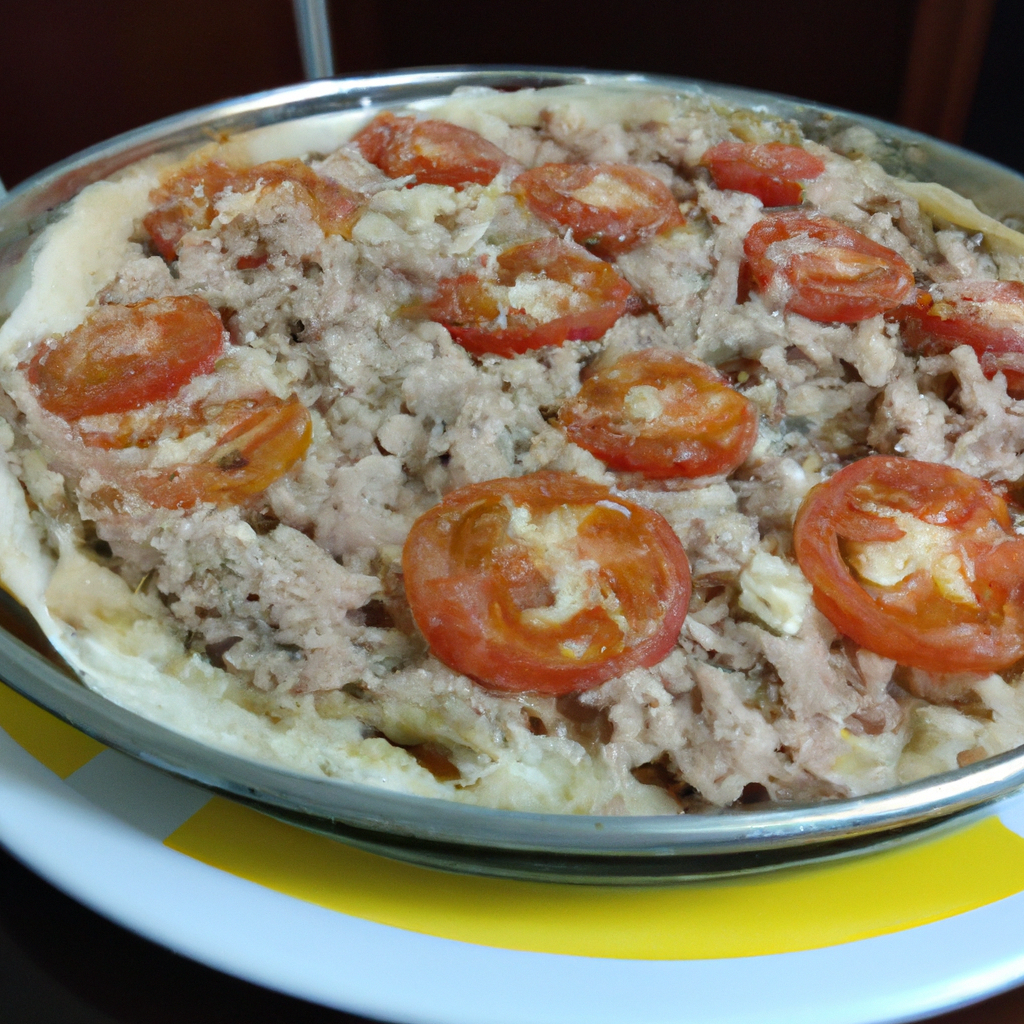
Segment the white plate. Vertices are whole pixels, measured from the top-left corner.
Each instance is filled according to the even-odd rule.
[[[834,865],[672,889],[624,891],[460,878],[360,854],[231,804],[97,745],[0,687],[0,805],[0,842],[54,885],[126,927],[191,958],[247,980],[338,1009],[392,1021],[455,1024],[686,1024],[861,1023],[909,1020],[982,998],[1024,979],[1024,796],[1003,804],[996,818],[937,840]],[[875,930],[922,914],[919,896],[900,907],[901,891],[912,889],[927,857],[937,858],[942,886],[957,887],[1002,871],[1017,893],[932,923],[820,948],[738,957],[641,959],[506,949],[382,924],[364,917],[386,917],[405,899],[413,921],[423,905],[453,906],[451,920],[441,914],[423,930],[451,934],[466,926],[466,907],[482,892],[508,906],[480,906],[483,936],[525,899],[581,908],[580,893],[596,908],[611,897],[623,907],[702,906],[705,924],[725,905],[743,942],[778,942],[773,921],[765,917],[765,892],[781,895],[788,905],[819,898],[822,879],[850,881],[850,890],[833,901],[834,917],[871,922],[858,908],[877,900]],[[248,874],[268,868],[270,884],[297,891],[293,882],[274,875],[285,864],[301,864],[307,844],[369,872],[361,917],[331,909],[331,872],[304,879],[304,900],[209,865],[168,845],[201,845],[194,823],[205,821],[206,856],[220,842],[227,850],[241,838],[227,829],[212,845],[219,808],[228,815],[257,818],[274,838],[253,853]],[[986,856],[976,839],[995,835],[999,865],[969,862]],[[585,949],[595,929],[581,918],[577,942]],[[680,933],[677,940],[692,953],[702,936]],[[528,929],[509,944],[529,945],[539,934]],[[958,850],[968,861],[947,866],[942,859]],[[819,941],[797,929],[791,945]],[[861,883],[869,876],[889,882],[866,891]],[[471,902],[459,906],[458,892],[467,886]],[[711,928],[706,934],[712,947],[724,939]],[[345,879],[350,898],[363,882]],[[378,887],[407,887],[403,897]]]

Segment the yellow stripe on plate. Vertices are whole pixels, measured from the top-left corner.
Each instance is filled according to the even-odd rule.
[[[659,888],[594,887],[459,876],[410,865],[351,848],[216,797],[165,841],[166,845],[203,862],[287,895],[356,917],[417,932],[499,948],[622,959],[699,959],[761,955],[817,948],[898,931],[962,913],[1024,890],[1024,841],[994,817],[940,838],[846,860],[730,879]]]
[[[61,778],[66,778],[106,748],[102,744],[50,714],[5,685],[0,684],[0,726],[24,749]]]
[[[893,850],[824,864],[668,888],[630,889],[513,881],[447,874],[366,853],[278,821],[229,800],[215,798],[166,839],[166,845],[199,860],[287,895],[356,917],[409,930],[498,948],[624,959],[697,959],[759,955],[817,948],[898,931],[956,915],[1024,890],[1024,841],[993,817],[955,833]],[[0,725],[22,748],[64,779],[106,748],[0,683]]]

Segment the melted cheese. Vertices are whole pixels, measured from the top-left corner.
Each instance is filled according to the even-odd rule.
[[[631,187],[629,183],[616,176],[600,172],[586,185],[572,192],[572,197],[581,203],[595,207],[616,210],[642,208],[647,205],[647,199],[638,189]]]
[[[586,306],[588,300],[581,292],[568,283],[554,281],[544,275],[524,273],[519,275],[514,285],[508,288],[507,303],[509,309],[519,309],[543,323],[568,315]]]
[[[885,510],[886,517],[893,519],[904,535],[899,539],[890,541],[850,542],[846,560],[863,579],[880,586],[896,586],[916,572],[925,571],[930,574],[943,597],[953,602],[970,605],[977,604],[971,585],[974,577],[973,567],[962,551],[956,530],[923,521],[908,513]]]
[[[664,408],[658,388],[648,385],[636,385],[628,390],[624,399],[624,410],[629,419],[644,421],[654,421],[663,414]]]
[[[760,550],[740,574],[739,581],[741,589],[738,603],[740,607],[754,615],[776,632],[791,635],[798,633],[811,602],[812,588],[799,569],[778,557]]]
[[[577,535],[584,511],[565,507],[558,508],[546,515],[534,518],[526,507],[513,506],[508,527],[508,535],[526,546],[535,564],[544,574],[554,598],[552,605],[523,611],[523,621],[540,626],[562,625],[587,608],[602,607],[623,632],[628,630],[617,596],[602,585],[598,563],[578,556]],[[604,502],[604,506],[619,509],[628,516],[630,511],[612,502]],[[589,639],[581,641],[582,650],[572,652],[581,657],[589,645]]]

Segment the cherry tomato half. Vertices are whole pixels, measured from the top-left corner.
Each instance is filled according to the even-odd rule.
[[[513,181],[510,188],[537,216],[562,227],[572,229],[574,240],[604,258],[611,258],[634,248],[648,239],[685,223],[675,198],[663,181],[647,171],[631,165],[603,164],[553,164],[539,166],[520,175]]]
[[[674,646],[691,597],[689,565],[678,538],[661,515],[615,496],[606,488],[571,474],[546,473],[469,485],[452,493],[414,523],[402,553],[405,586],[412,613],[436,657],[493,690],[563,694],[591,687],[636,667],[657,664]]]
[[[569,438],[615,469],[637,471],[650,478],[695,477],[730,472],[744,461],[756,441],[759,418],[754,404],[732,388],[713,368],[672,350],[649,349],[628,354],[586,378],[579,392],[562,407],[557,419]]]
[[[222,162],[214,161],[183,169],[175,173],[149,195],[154,208],[144,219],[143,224],[157,252],[168,262],[175,260],[180,239],[189,231],[208,228],[214,219],[216,200],[230,188],[238,194],[291,182],[296,188],[296,198],[307,205],[325,234],[339,234],[348,238],[360,209],[360,197],[339,183],[314,171],[300,160],[289,159],[264,163],[247,168],[232,169]],[[241,267],[259,265],[259,259],[243,258]]]
[[[717,188],[745,192],[758,197],[765,207],[793,206],[801,204],[803,189],[802,182],[816,178],[825,171],[825,162],[800,147],[779,143],[751,144],[727,141],[710,148],[701,159],[700,164],[708,168]]]
[[[180,296],[146,300],[130,305],[100,305],[81,325],[64,335],[45,341],[27,365],[27,378],[43,408],[69,421],[87,415],[126,412],[174,395],[195,376],[210,372],[224,345],[225,333],[219,314],[198,297]]]
[[[593,340],[602,336],[625,311],[633,289],[610,264],[593,256],[578,245],[555,238],[545,238],[511,248],[497,257],[497,276],[487,280],[472,274],[440,281],[436,297],[423,308],[428,317],[445,325],[455,340],[472,353],[510,356],[548,345],[560,345],[567,340]]]
[[[214,199],[231,184],[234,171],[222,161],[210,161],[205,163],[188,166],[173,173],[151,192],[149,197],[153,208],[143,220],[143,226],[150,238],[154,249],[168,263],[174,261],[181,238],[190,230],[201,230],[209,227],[214,217]]]
[[[360,208],[361,197],[337,181],[318,173],[297,158],[263,163],[247,169],[234,177],[230,185],[237,192],[247,192],[257,188],[270,188],[289,182],[297,187],[297,195],[310,209],[322,230],[328,235],[339,234],[348,238]]]
[[[180,463],[141,473],[133,480],[132,487],[151,505],[168,508],[190,508],[202,502],[210,502],[221,506],[239,504],[264,490],[283,475],[306,453],[312,438],[311,418],[307,409],[295,395],[285,402],[267,394],[259,401],[229,408],[219,420],[228,427],[205,454],[195,462]]]
[[[754,224],[744,241],[744,250],[759,291],[765,292],[774,285],[785,295],[784,308],[818,322],[856,322],[893,309],[905,300],[914,286],[913,270],[899,254],[873,241],[854,229],[822,216],[809,216],[801,212],[786,212],[769,215]]]
[[[960,345],[968,345],[976,351],[986,376],[992,377],[1000,368],[1005,375],[1008,391],[1013,397],[1024,398],[1024,370],[998,366],[998,356],[1010,354],[1024,355],[1024,284],[1014,281],[975,281],[937,285],[932,294],[920,292],[915,303],[894,310],[892,316],[902,322],[904,340],[910,348],[925,355],[943,354]]]
[[[397,116],[385,110],[352,138],[364,158],[392,178],[414,175],[418,184],[436,184],[457,187],[471,183],[486,185],[492,181],[508,158],[507,154],[475,132],[441,120],[419,120],[411,116]]]
[[[815,603],[837,629],[865,648],[903,664],[938,673],[1001,670],[1024,657],[1024,539],[1014,533],[1006,504],[985,482],[947,466],[894,457],[872,456],[849,465],[809,493],[797,515],[793,542],[800,567],[812,585]]]

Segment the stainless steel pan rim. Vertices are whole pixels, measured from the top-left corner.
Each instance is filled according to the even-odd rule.
[[[689,877],[765,868],[873,847],[889,838],[906,839],[947,819],[963,815],[1024,785],[1024,751],[1012,751],[969,767],[878,794],[832,802],[673,816],[620,817],[562,815],[494,810],[302,775],[227,754],[147,721],[93,693],[15,637],[0,630],[0,677],[17,691],[95,739],[170,773],[239,799],[279,817],[366,848],[424,863],[502,874],[544,874],[607,881]]]
[[[911,834],[1004,796],[1024,784],[1024,748],[967,767],[870,796],[805,805],[764,806],[676,816],[627,817],[558,815],[489,809],[297,774],[219,751],[136,716],[85,688],[10,634],[0,630],[0,677],[17,691],[102,742],[164,770],[245,801],[278,816],[369,848],[440,867],[587,881],[629,881],[686,877],[762,867],[856,849]],[[813,125],[865,124],[906,153],[921,176],[959,187],[996,217],[1024,211],[1024,177],[960,149],[879,121],[763,93],[680,79],[574,70],[482,67],[425,69],[301,84],[190,111],[124,134],[76,155],[20,184],[0,204],[0,267],[20,252],[54,209],[86,185],[154,153],[197,145],[215,133],[244,131],[284,121],[347,110],[393,106],[443,96],[460,86],[512,88],[583,84],[703,93]]]

